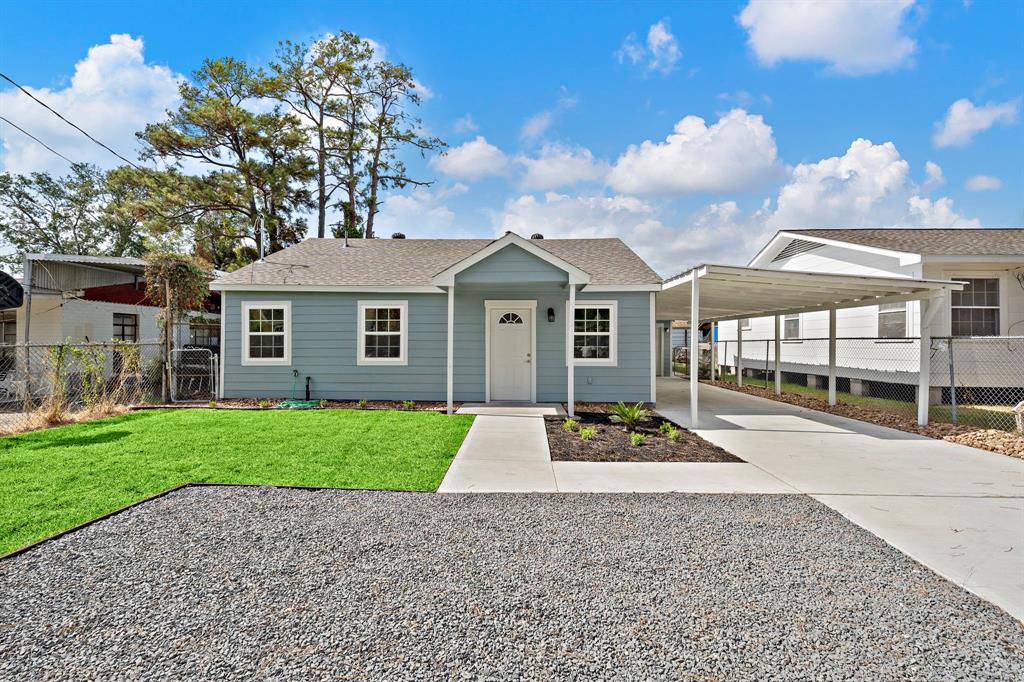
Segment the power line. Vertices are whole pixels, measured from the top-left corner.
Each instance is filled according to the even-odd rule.
[[[51,152],[72,164],[76,163],[75,162],[54,149],[41,140],[3,116],[0,116],[0,121],[3,121],[30,138]]]
[[[101,142],[77,125],[66,118],[47,104],[33,95],[27,90],[4,73],[0,72],[0,77],[7,81],[13,85],[26,95],[50,111],[59,118],[80,132],[92,141],[130,165],[137,169],[142,170],[138,165],[123,156],[105,144]]]

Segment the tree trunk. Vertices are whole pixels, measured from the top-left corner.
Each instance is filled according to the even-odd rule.
[[[318,128],[319,148],[317,169],[318,177],[318,229],[317,234],[319,238],[325,238],[327,196],[326,195],[326,152],[324,134],[323,128],[324,124],[323,118],[321,115]]]

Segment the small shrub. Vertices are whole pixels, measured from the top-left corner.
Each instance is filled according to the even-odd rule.
[[[208,401],[208,407],[211,408],[216,408],[217,406],[217,401],[214,399],[212,399]]]
[[[367,405],[367,400],[365,399],[361,399],[358,401],[358,405],[359,409],[365,409]]]
[[[622,401],[611,407],[612,413],[608,418],[612,423],[621,424],[625,427],[627,431],[633,431],[639,424],[650,421],[650,416],[648,411],[644,407],[642,402],[638,402],[634,405],[626,405]]]
[[[629,436],[631,444],[638,447],[644,444],[646,438],[643,434],[632,432]]]
[[[415,401],[411,400],[403,400],[402,403],[404,410],[410,410],[414,409],[415,405]]]
[[[326,408],[329,402],[325,399],[321,399],[319,402],[319,407],[322,408]]]
[[[573,432],[577,430],[579,426],[578,422],[571,418],[567,418],[563,421],[562,426],[563,430],[569,432]]]
[[[270,407],[271,405],[271,401],[269,400],[263,399],[258,402],[258,406],[262,409],[266,409]]]
[[[681,438],[682,434],[681,430],[672,426],[666,433],[669,440],[673,442],[679,442]]]
[[[667,434],[675,428],[671,423],[667,421],[663,421],[659,427],[659,432],[664,435],[669,435]]]
[[[597,432],[597,428],[592,426],[588,427],[584,427],[579,430],[579,434],[582,440],[591,440],[596,436]]]

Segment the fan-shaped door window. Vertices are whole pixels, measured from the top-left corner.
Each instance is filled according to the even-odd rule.
[[[523,324],[523,319],[519,314],[512,312],[508,312],[499,317],[498,323],[503,325],[506,324],[517,324],[515,325]]]

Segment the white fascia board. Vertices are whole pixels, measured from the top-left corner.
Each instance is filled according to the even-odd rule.
[[[1024,255],[989,255],[981,256],[946,255],[942,256],[924,256],[923,259],[924,264],[940,263],[945,265],[956,264],[1003,263],[1011,263],[1015,261],[1019,263],[1020,267],[1024,268]]]
[[[767,259],[769,255],[773,256],[782,249],[773,248],[783,240],[789,240],[797,238],[796,235],[783,231],[779,231],[767,242],[765,246],[760,249],[748,263],[748,267],[758,267],[760,261]]]
[[[615,292],[653,292],[662,291],[663,284],[644,284],[622,285],[611,284],[603,285],[587,284],[579,291],[582,293]]]
[[[388,294],[423,293],[432,293],[441,294],[446,292],[437,286],[353,286],[331,285],[287,284],[257,284],[235,283],[219,283],[215,281],[210,284],[210,289],[214,291],[288,292],[322,292],[345,293],[384,293]]]
[[[452,286],[457,274],[482,261],[501,250],[512,245],[518,246],[534,256],[566,272],[568,276],[570,284],[588,284],[590,280],[590,275],[582,270],[514,233],[509,232],[478,251],[434,276],[432,283],[437,286]]]

